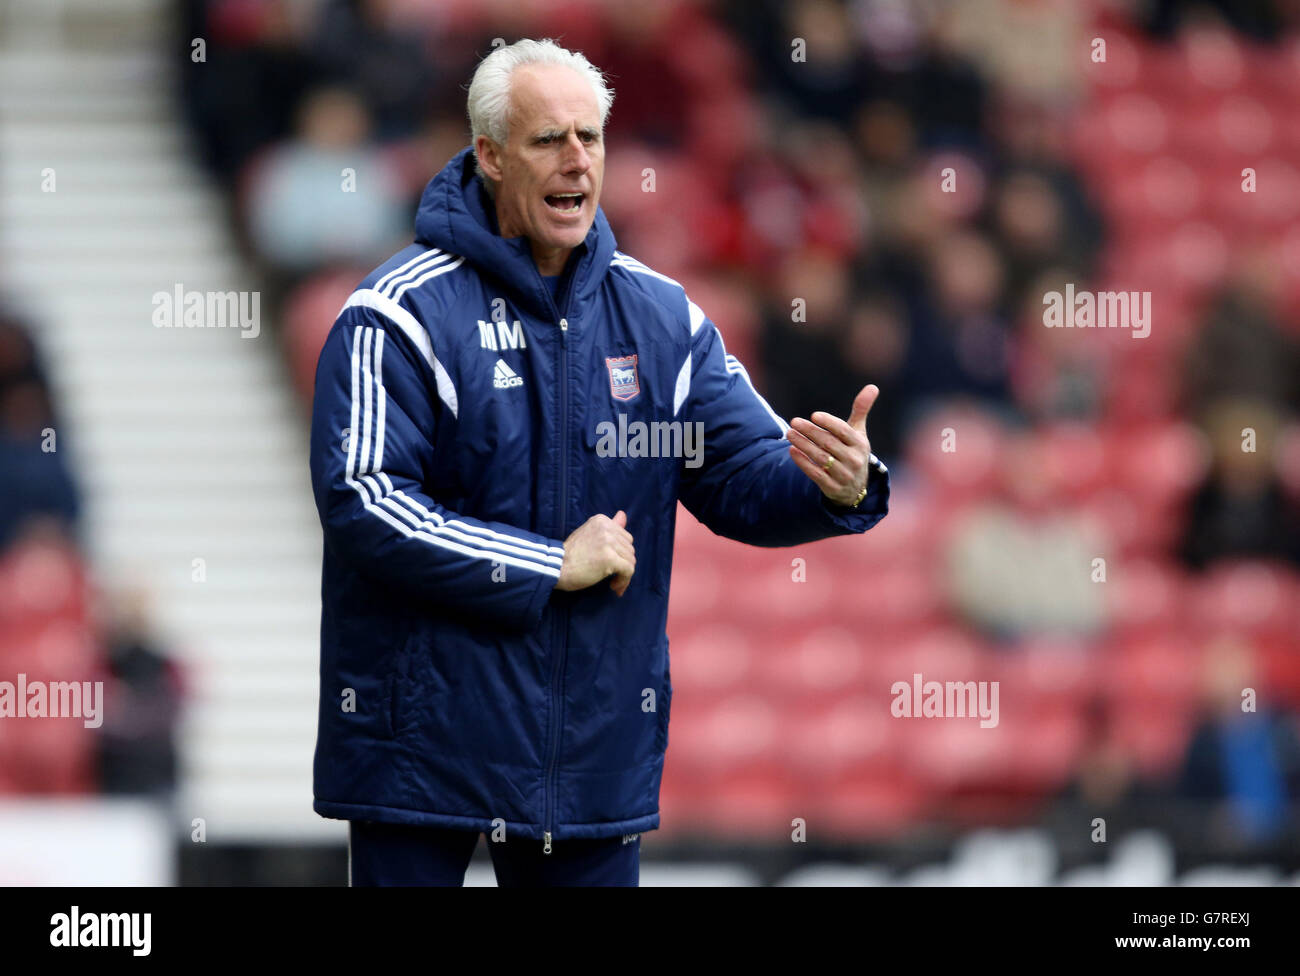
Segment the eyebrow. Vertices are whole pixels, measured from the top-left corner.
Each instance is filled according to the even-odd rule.
[[[536,132],[533,137],[534,141],[548,137],[561,138],[567,134],[568,128],[553,127]],[[589,136],[593,138],[599,139],[601,135],[599,128],[588,126],[579,126],[576,131],[579,136]]]

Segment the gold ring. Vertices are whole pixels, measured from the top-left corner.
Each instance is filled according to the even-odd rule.
[[[835,457],[832,455],[828,456],[828,460],[824,466],[825,471],[829,472],[833,466],[835,462]]]

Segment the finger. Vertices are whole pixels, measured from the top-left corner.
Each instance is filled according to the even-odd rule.
[[[811,414],[809,419],[815,425],[825,430],[844,444],[855,446],[860,446],[863,432],[852,426],[847,421],[827,412],[819,411]]]
[[[791,422],[792,428],[812,441],[827,454],[835,456],[839,462],[852,465],[860,454],[861,436],[846,426],[851,439],[847,442],[836,434],[815,422],[795,417]],[[809,454],[816,460],[816,456]],[[831,415],[821,414],[827,417]]]
[[[623,510],[618,510],[611,520],[621,536],[625,536],[630,540],[632,537],[626,528],[627,524],[627,513]]]
[[[630,564],[635,564],[635,548],[629,544],[618,543],[613,546],[611,555],[613,559],[624,561]]]
[[[630,569],[625,573],[621,573],[615,574],[611,581],[611,589],[620,597],[625,593],[630,583],[635,569]]]
[[[865,435],[866,429],[866,422],[869,411],[879,395],[879,388],[872,384],[868,384],[857,395],[854,400],[851,414],[848,421],[849,425]]]
[[[824,475],[827,482],[836,484],[841,482],[843,474],[850,466],[844,463],[839,463],[832,465],[830,471],[826,470],[828,460],[833,456],[792,427],[787,433],[787,438],[795,448],[799,450],[802,455]]]
[[[608,553],[608,561],[609,573],[616,574],[631,573],[635,568],[635,556],[632,551],[621,549],[616,549]]]
[[[815,483],[824,491],[834,491],[836,486],[830,481],[825,471],[818,466],[797,448],[792,446],[790,450],[791,456],[799,468]]]

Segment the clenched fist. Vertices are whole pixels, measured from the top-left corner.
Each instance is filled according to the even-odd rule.
[[[635,569],[635,553],[632,536],[626,529],[627,517],[625,511],[619,510],[612,519],[604,515],[593,516],[571,533],[564,543],[564,555],[557,589],[569,591],[586,588],[612,575],[611,588],[620,598],[628,587]]]

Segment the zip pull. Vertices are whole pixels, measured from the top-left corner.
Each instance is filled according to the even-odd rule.
[[[559,322],[560,327],[562,331],[567,331],[568,325],[567,318],[561,318]]]
[[[543,853],[549,855],[552,851],[552,837],[551,832],[544,832],[544,844]]]

